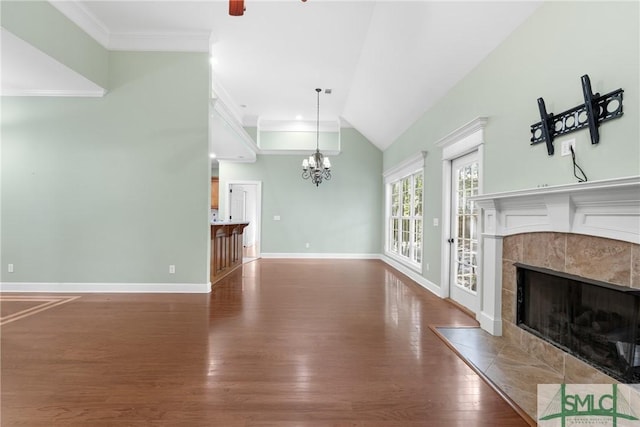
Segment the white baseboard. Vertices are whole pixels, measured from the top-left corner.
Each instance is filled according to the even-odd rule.
[[[502,320],[493,318],[488,315],[486,312],[481,312],[476,316],[476,320],[478,320],[482,329],[486,331],[495,336],[502,336]]]
[[[423,277],[415,271],[401,264],[389,257],[385,255],[381,255],[380,259],[392,267],[409,277],[421,286],[433,293],[438,297],[442,298],[441,294],[442,290],[439,286]]]
[[[2,282],[0,285],[0,292],[31,292],[54,293],[211,293],[211,283],[200,284],[190,283],[65,283],[43,282]]]
[[[343,253],[263,253],[261,253],[261,258],[294,259],[380,259],[380,254],[365,254]]]

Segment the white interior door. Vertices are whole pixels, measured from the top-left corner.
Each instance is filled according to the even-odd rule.
[[[230,221],[246,221],[246,192],[241,186],[237,185],[230,185]]]
[[[257,209],[258,186],[255,184],[230,184],[230,211],[231,219],[235,221],[248,221],[249,225],[245,228],[243,236],[243,246],[248,247],[256,245],[258,216]]]
[[[478,152],[474,152],[452,160],[451,193],[451,232],[449,241],[451,249],[450,258],[451,262],[450,271],[450,295],[452,299],[476,313],[478,309],[478,282],[477,278],[478,268],[478,227],[479,209],[473,201],[469,200],[470,196],[478,195],[480,178],[479,171]]]

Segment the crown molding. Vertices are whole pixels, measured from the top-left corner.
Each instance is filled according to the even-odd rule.
[[[0,96],[7,97],[15,96],[17,97],[32,96],[36,97],[40,96],[45,97],[102,97],[106,94],[106,90],[89,90],[85,91],[73,90],[31,90],[9,89],[7,90],[1,90]]]
[[[109,50],[126,51],[205,52],[209,52],[210,36],[210,31],[175,33],[177,32],[161,33],[121,33],[113,32],[80,2],[76,0],[66,1],[49,1],[50,4],[74,23],[105,48]]]
[[[248,149],[251,154],[249,158],[241,159],[233,158],[239,162],[256,162],[256,154],[261,150],[242,126],[228,106],[220,97],[212,100],[211,114],[216,113],[240,139],[242,142]],[[219,161],[232,160],[224,156],[222,157],[218,157],[215,159]]]
[[[425,159],[427,155],[427,151],[420,151],[396,165],[385,170],[382,174],[386,181],[400,179],[404,175],[408,173],[413,173],[413,171],[424,167]]]
[[[444,148],[453,143],[457,142],[466,138],[474,134],[479,131],[483,131],[488,121],[488,117],[479,117],[464,125],[437,141],[435,145],[438,147]]]
[[[74,0],[67,1],[49,1],[50,4],[69,19],[105,48],[109,48],[110,32],[106,26],[78,1]]]
[[[340,120],[328,120],[320,121],[319,124],[314,120],[276,120],[259,118],[257,124],[258,132],[311,132],[315,133],[318,125],[321,132],[340,132]]]
[[[242,127],[243,121],[243,115],[227,91],[219,82],[215,73],[212,73],[211,86],[211,94],[212,106],[218,107],[218,106],[222,107],[224,111],[219,111],[224,114],[227,119],[235,124]]]

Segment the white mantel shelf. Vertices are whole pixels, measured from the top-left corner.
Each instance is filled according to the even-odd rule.
[[[482,195],[472,198],[482,210],[482,231],[479,280],[480,288],[480,309],[477,316],[482,328],[495,335],[502,335],[501,306],[502,284],[502,238],[509,235],[534,232],[561,232],[597,236],[640,244],[640,176],[629,177],[598,181]]]
[[[573,184],[483,195],[472,198],[484,212],[484,234],[501,236],[528,232],[545,231],[563,232],[591,235],[632,242],[640,244],[640,176]]]

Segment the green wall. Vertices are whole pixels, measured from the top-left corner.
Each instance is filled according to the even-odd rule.
[[[441,228],[429,226],[442,215],[442,171],[441,150],[434,145],[441,138],[480,115],[489,119],[485,134],[484,169],[484,192],[488,193],[537,187],[542,184],[555,185],[575,182],[570,156],[560,157],[559,141],[576,138],[576,159],[591,181],[640,174],[639,89],[639,2],[608,2],[552,2],[544,4],[500,46],[416,122],[384,152],[384,170],[421,150],[428,151],[425,168],[425,262],[432,268],[423,275],[435,284],[440,283]],[[548,156],[544,144],[530,146],[530,125],[540,120],[536,101],[539,96],[544,98],[549,112],[560,113],[583,102],[580,76],[589,74],[594,92],[606,93],[619,88],[624,88],[624,117],[603,124],[600,128],[601,140],[599,145],[591,145],[588,130],[584,129],[557,139],[555,156]]]
[[[330,157],[332,165],[333,177],[316,187],[308,180],[301,179],[302,156],[284,155],[259,155],[255,164],[220,162],[221,189],[231,180],[251,180],[262,181],[262,237],[261,248],[263,253],[284,253],[379,254],[382,248],[381,231],[382,180],[380,173],[382,169],[382,153],[357,131],[353,129],[342,129],[341,142],[342,150],[339,155]],[[274,214],[281,216],[281,221],[273,221]],[[304,247],[308,241],[310,248]]]
[[[50,4],[44,1],[12,1],[2,0],[0,4],[0,21],[2,26],[20,38],[102,87],[108,90],[108,51]]]
[[[209,165],[207,132],[209,72],[208,54],[110,52],[109,57],[109,93],[103,98],[2,97],[1,220],[2,282],[156,283],[207,283]],[[7,263],[14,263],[15,273],[6,273]],[[176,274],[168,275],[170,263],[176,265]]]

